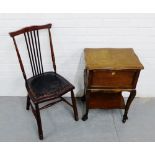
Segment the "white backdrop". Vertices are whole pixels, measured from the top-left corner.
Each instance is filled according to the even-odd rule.
[[[24,85],[24,81],[20,70],[16,54],[12,41],[8,34],[8,32],[16,30],[23,27],[31,25],[40,24],[52,23],[53,25],[52,31],[53,39],[53,44],[55,52],[56,61],[58,72],[75,85],[76,89],[76,96],[80,96],[83,91],[83,71],[84,67],[83,54],[83,49],[87,47],[96,47],[94,48],[103,47],[113,47],[117,48],[130,47],[134,48],[135,51],[139,57],[145,68],[141,73],[140,76],[137,87],[137,97],[155,97],[155,26],[155,14],[0,14],[0,96],[26,96],[26,91]],[[50,54],[46,45],[48,44],[44,44],[46,48],[43,52],[44,54],[44,60],[47,69],[51,69],[50,60]],[[25,46],[24,42],[20,42],[21,44],[21,48]],[[26,53],[23,49],[22,53],[26,58]],[[47,41],[42,38],[45,42]]]

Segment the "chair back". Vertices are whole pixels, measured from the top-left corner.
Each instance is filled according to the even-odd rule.
[[[19,35],[23,35],[26,44],[27,52],[28,50],[28,55],[30,62],[32,72],[33,76],[35,76],[44,73],[44,69],[43,64],[41,52],[41,47],[39,34],[39,30],[46,29],[48,32],[50,47],[52,60],[53,64],[53,68],[56,73],[56,67],[54,53],[52,42],[51,32],[50,31],[52,24],[47,24],[45,25],[38,25],[26,27],[16,31],[12,32],[9,33],[13,40],[17,55],[19,62],[23,75],[24,79],[27,80],[27,78],[23,63],[22,58],[21,60],[21,55],[19,51],[15,37]]]

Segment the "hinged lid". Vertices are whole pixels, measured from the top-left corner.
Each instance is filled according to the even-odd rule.
[[[91,70],[94,69],[108,69],[113,70],[128,69],[144,69],[143,65],[142,65],[137,56],[132,48],[85,48],[84,50],[85,58],[86,68]]]

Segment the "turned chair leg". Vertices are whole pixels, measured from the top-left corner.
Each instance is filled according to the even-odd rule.
[[[125,123],[128,118],[128,116],[127,116],[129,108],[132,102],[136,95],[136,90],[132,90],[130,93],[130,95],[127,101],[125,108],[125,112],[124,113],[122,122]]]
[[[74,117],[77,122],[79,118],[78,117],[78,113],[77,109],[76,102],[73,90],[71,92],[71,97],[73,106],[74,116]]]
[[[26,109],[29,110],[30,104],[30,98],[28,94],[27,96],[27,100]]]
[[[86,101],[85,99],[86,103],[86,111],[82,118],[83,121],[86,121],[88,118],[89,107],[89,103],[90,91],[87,90],[86,93],[86,97],[85,95]]]
[[[42,125],[41,121],[40,112],[38,104],[35,105],[36,111],[36,117],[38,128],[39,139],[42,140],[43,140],[43,136]]]

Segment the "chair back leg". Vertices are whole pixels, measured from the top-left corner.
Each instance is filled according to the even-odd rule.
[[[27,100],[26,109],[29,110],[30,104],[30,98],[28,94],[27,96]]]
[[[43,140],[43,136],[42,125],[41,121],[40,112],[38,104],[35,105],[36,111],[35,109],[36,115],[36,117],[38,128],[39,139],[42,140]]]

